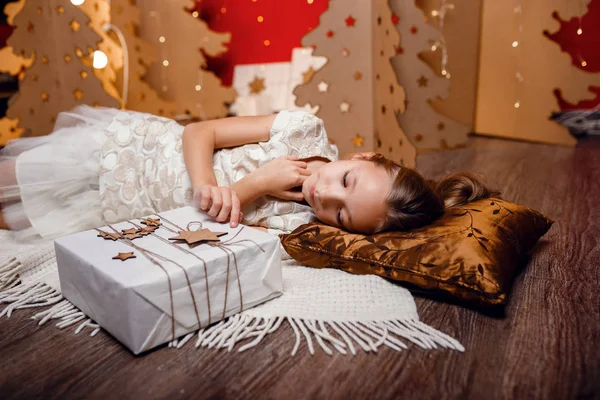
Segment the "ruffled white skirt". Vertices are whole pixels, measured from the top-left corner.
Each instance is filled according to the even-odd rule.
[[[99,194],[99,180],[101,149],[104,142],[104,131],[119,111],[116,109],[79,106],[68,112],[59,113],[53,132],[49,136],[22,138],[10,141],[4,149],[0,150],[0,200],[5,221],[15,234],[15,238],[20,241],[31,241],[54,238],[104,225]]]

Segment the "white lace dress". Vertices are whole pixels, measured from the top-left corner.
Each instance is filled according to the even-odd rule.
[[[3,210],[6,221],[15,230],[18,239],[53,238],[103,225],[192,204],[192,190],[182,154],[182,135],[184,127],[169,119],[138,112],[80,106],[68,112],[60,114],[53,133],[44,137],[18,139],[10,142],[0,153],[0,163],[15,162],[17,185],[0,184],[0,195],[6,200],[19,194],[22,201],[8,204]],[[228,186],[275,158],[287,155],[297,155],[301,158],[319,156],[336,161],[338,155],[337,147],[329,144],[323,121],[309,113],[281,111],[274,120],[269,141],[216,151],[213,157],[213,165],[218,185]],[[243,224],[265,226],[273,233],[288,232],[316,218],[310,207],[293,202],[264,197],[245,208]]]

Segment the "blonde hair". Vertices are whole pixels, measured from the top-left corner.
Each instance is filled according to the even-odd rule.
[[[375,155],[368,159],[386,170],[392,179],[392,185],[386,200],[387,208],[387,213],[376,229],[376,233],[389,230],[407,230],[417,228],[429,224],[444,214],[445,210],[477,200],[500,195],[497,191],[491,190],[473,173],[463,172],[450,175],[438,182],[427,180],[416,170],[409,168],[403,167],[379,154]]]

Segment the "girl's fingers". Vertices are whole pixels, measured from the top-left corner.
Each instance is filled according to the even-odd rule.
[[[223,203],[221,192],[218,187],[212,187],[211,189],[211,193],[212,205],[209,210],[208,213],[211,217],[216,217],[219,213],[221,209],[222,205],[222,201]]]
[[[306,169],[302,169],[302,168],[298,170],[299,173],[304,176],[310,176],[312,174],[311,171],[310,171]]]
[[[284,191],[286,192],[281,193],[281,198],[285,200],[293,200],[300,201],[304,200],[304,195],[300,192],[288,191]]]
[[[240,202],[238,197],[236,193],[232,191],[231,194],[232,194],[231,199],[232,204],[230,218],[230,225],[233,229],[234,228],[239,224],[241,211],[240,210]]]
[[[306,162],[300,161],[296,161],[298,162],[293,163],[300,168],[305,169],[306,169],[308,165],[307,164]]]
[[[294,185],[294,186],[298,186],[303,184],[304,182],[308,177],[308,175],[303,175],[301,174],[297,176],[296,181]]]
[[[230,214],[232,208],[232,204],[231,193],[230,189],[226,187],[221,188],[222,204],[221,208],[216,218],[216,221],[223,222],[227,220]]]
[[[206,186],[202,187],[200,197],[200,203],[199,205],[201,210],[205,211],[209,209],[211,197],[211,186]]]
[[[300,158],[296,155],[287,155],[289,156],[285,156],[284,158],[290,160],[297,160]]]

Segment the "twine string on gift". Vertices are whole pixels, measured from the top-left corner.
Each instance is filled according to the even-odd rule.
[[[227,309],[228,291],[229,286],[230,266],[230,254],[223,246],[217,245],[210,243],[206,243],[212,246],[219,248],[224,251],[227,257],[226,281],[224,299],[223,311],[221,319],[224,319],[226,314]],[[234,264],[236,271],[238,286],[240,301],[240,312],[243,311],[243,294],[240,281],[239,270],[237,265],[237,261],[234,254]],[[170,224],[181,231],[185,230],[175,223],[162,216],[155,214],[154,215],[160,218],[164,221]],[[200,221],[193,221],[188,223],[187,228],[189,230],[192,224],[197,223],[199,224],[201,229],[203,225]],[[161,225],[173,233],[180,233],[177,231],[175,231],[168,227],[164,224]],[[183,243],[181,243],[180,246],[175,246],[183,250]],[[238,235],[243,229],[243,227],[236,234],[234,237]]]
[[[184,274],[191,297],[193,304],[195,313],[197,320],[198,325],[201,329],[202,326],[197,305],[189,276],[185,268],[180,264],[170,259],[159,254],[155,253],[150,250],[146,249],[134,244],[132,240],[125,238],[123,238],[126,244],[127,244],[143,253],[143,251],[159,259],[164,262],[170,262],[180,268]],[[112,225],[108,225],[115,233],[119,233]],[[174,318],[174,314],[172,317]],[[171,297],[172,299],[172,292]]]
[[[256,242],[250,239],[245,239],[232,242],[243,230],[246,227],[242,227],[234,236],[225,242],[207,243],[211,246],[219,248],[226,253],[228,262],[227,271],[227,282],[223,310],[223,319],[226,312],[227,306],[229,274],[230,262],[230,255],[233,256],[237,279],[240,301],[240,312],[244,310],[243,301],[243,292],[242,292],[239,271],[237,261],[237,257],[235,256],[235,252],[223,245],[225,244],[230,245],[240,244],[244,242],[250,242],[257,246],[264,253],[264,249]],[[161,215],[153,214],[157,217],[170,224],[181,231],[183,231],[183,228]],[[199,228],[200,230],[203,226],[202,222],[198,221],[190,221],[187,226],[187,230],[189,231],[192,224],[199,224]],[[175,231],[163,224],[162,226],[174,233],[180,233]]]
[[[155,237],[161,241],[183,252],[196,258],[202,262],[204,271],[206,294],[207,299],[208,319],[208,325],[211,325],[212,321],[212,313],[211,308],[209,288],[207,266],[205,260],[196,254],[183,247],[175,245],[170,241],[155,233],[151,233],[150,236]],[[194,304],[196,308],[196,304],[189,278],[187,274],[184,269],[188,283]],[[126,222],[128,222],[137,228],[142,229],[143,227],[130,220]],[[227,275],[230,273],[228,268]],[[227,285],[226,290],[227,292]]]
[[[175,340],[175,330],[174,307],[173,296],[171,279],[168,273],[164,267],[157,261],[153,258],[149,256],[145,249],[143,249],[138,246],[134,244],[130,240],[122,238],[117,240],[136,249],[145,257],[151,262],[160,268],[164,272],[167,277],[168,285],[169,289],[171,312],[171,322],[172,340]],[[108,225],[115,233],[119,233],[112,225]],[[100,233],[108,233],[96,228],[94,229]]]

